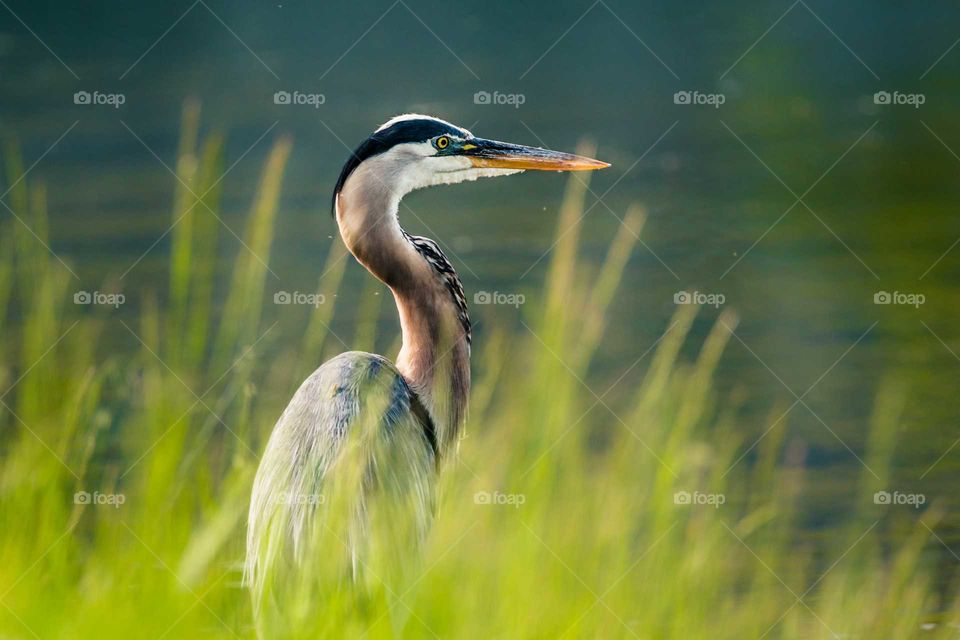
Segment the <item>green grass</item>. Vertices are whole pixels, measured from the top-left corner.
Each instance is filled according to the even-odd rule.
[[[442,477],[438,517],[414,577],[355,607],[318,601],[314,613],[331,638],[485,638],[951,638],[960,615],[955,594],[936,588],[920,555],[932,532],[912,525],[894,539],[880,533],[898,523],[869,498],[886,480],[903,397],[892,386],[878,390],[867,461],[882,479],[866,474],[845,518],[817,543],[800,528],[797,506],[808,473],[783,451],[785,423],[778,423],[749,458],[728,470],[749,444],[732,399],[719,396],[710,382],[737,318],[724,313],[691,362],[679,357],[698,310],[682,306],[659,343],[620,384],[634,386],[614,407],[588,372],[635,237],[621,230],[599,270],[578,263],[578,221],[586,192],[583,177],[571,178],[558,223],[559,234],[541,297],[522,306],[524,329],[518,333],[488,327],[474,352],[475,381],[467,436]],[[18,180],[23,168],[14,146],[5,147],[11,207],[22,220],[6,219],[0,237],[0,429],[0,638],[246,638],[255,635],[248,595],[240,585],[245,513],[258,452],[299,380],[341,348],[327,333],[346,260],[340,243],[334,244],[317,287],[327,301],[318,307],[274,307],[265,286],[284,168],[292,144],[277,141],[264,166],[240,249],[224,290],[217,290],[215,272],[222,231],[212,212],[218,211],[224,155],[222,137],[198,138],[199,109],[188,105],[176,169],[179,179],[172,218],[169,288],[141,296],[136,322],[124,322],[97,308],[72,304],[78,281],[43,247],[48,241],[44,188]],[[675,504],[675,493],[685,491],[724,496],[721,506]],[[300,314],[301,333],[280,335],[272,329],[278,312]],[[122,505],[75,504],[74,494],[123,494]],[[376,323],[360,322],[356,342],[368,349],[376,338]],[[121,358],[100,347],[108,335],[132,348]],[[627,226],[638,232],[644,215],[640,207],[627,212]],[[923,521],[935,527],[935,509]]]

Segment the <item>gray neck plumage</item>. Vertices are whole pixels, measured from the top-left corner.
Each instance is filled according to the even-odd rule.
[[[392,290],[399,313],[402,335],[402,346],[396,361],[397,368],[418,396],[433,420],[439,453],[443,455],[456,441],[465,420],[470,383],[470,325],[461,283],[454,270],[436,243],[429,239],[408,235],[399,225],[397,213],[401,196],[378,179],[369,168],[361,165],[349,178],[336,198],[336,216],[341,235],[349,251],[375,276]]]

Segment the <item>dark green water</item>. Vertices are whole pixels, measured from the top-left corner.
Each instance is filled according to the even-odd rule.
[[[714,3],[707,6],[652,2],[452,3],[411,1],[404,3],[157,3],[148,7],[108,1],[94,6],[14,1],[0,13],[0,128],[24,147],[27,167],[40,158],[30,177],[48,184],[53,249],[76,269],[85,290],[122,273],[132,314],[141,291],[164,289],[168,237],[153,245],[169,225],[173,179],[163,165],[174,161],[181,105],[188,96],[202,101],[204,132],[219,128],[229,135],[228,164],[238,161],[224,181],[224,220],[239,233],[269,143],[282,131],[296,141],[285,183],[270,289],[311,291],[336,229],[328,213],[329,193],[348,150],[394,113],[417,111],[443,116],[484,136],[569,150],[586,135],[614,167],[594,176],[584,234],[586,262],[599,264],[628,204],[642,201],[650,215],[613,314],[590,385],[601,391],[658,338],[675,309],[674,294],[682,289],[722,295],[742,318],[721,369],[721,387],[746,394],[744,427],[761,434],[773,406],[804,398],[789,414],[789,439],[805,446],[815,486],[808,519],[815,527],[850,505],[879,384],[891,376],[909,397],[890,490],[921,492],[951,509],[940,534],[960,553],[960,513],[954,504],[960,439],[960,329],[955,321],[960,300],[960,216],[960,126],[957,122],[960,8],[950,3]],[[411,231],[441,239],[469,291],[535,292],[542,281],[565,180],[555,175],[526,175],[412,194],[404,223]],[[276,91],[324,94],[320,107],[273,104]],[[123,106],[73,104],[76,91],[123,94]],[[920,307],[874,304],[879,291],[923,295]],[[675,103],[675,92],[721,93],[723,105]],[[523,105],[475,104],[474,93],[522,94]],[[365,276],[354,264],[347,274],[348,308],[357,302]],[[381,349],[387,349],[397,325],[386,309]],[[350,312],[340,314],[333,330],[351,336]],[[241,249],[231,235],[224,234],[224,261]],[[696,326],[703,336],[718,313],[708,309]],[[474,307],[480,342],[488,309]],[[906,104],[877,104],[877,91]],[[519,322],[523,311],[496,314]]]

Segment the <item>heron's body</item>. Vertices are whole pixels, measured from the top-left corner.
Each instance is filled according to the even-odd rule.
[[[370,561],[367,534],[372,528],[366,517],[372,512],[403,512],[405,531],[396,530],[402,544],[416,543],[427,531],[433,511],[435,466],[437,461],[435,433],[426,410],[396,367],[380,355],[349,351],[326,362],[304,381],[276,424],[260,464],[252,496],[248,534],[247,574],[254,578],[255,601],[262,606],[275,606],[272,600],[284,598],[286,589],[299,587],[296,581],[286,585],[286,577],[295,574],[297,566],[313,564],[307,554],[326,553],[341,557],[316,559],[342,574],[341,578],[357,579]],[[330,475],[338,470],[357,479],[356,486],[330,487]],[[325,512],[347,506],[348,516],[339,520]],[[316,543],[326,539],[326,549]]]
[[[343,169],[334,194],[334,210],[341,236],[354,257],[392,290],[400,318],[403,344],[394,365],[381,356],[357,352],[344,353],[321,366],[302,384],[274,429],[257,472],[249,514],[246,577],[253,592],[256,613],[274,610],[290,620],[290,591],[317,593],[313,586],[391,580],[426,534],[432,513],[436,470],[456,443],[465,420],[470,383],[471,327],[462,285],[449,261],[434,241],[405,233],[398,221],[400,199],[413,189],[535,169],[596,169],[606,164],[576,156],[474,138],[470,132],[433,117],[401,115],[382,126],[356,150]]]

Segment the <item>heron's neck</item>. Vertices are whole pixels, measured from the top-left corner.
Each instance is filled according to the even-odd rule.
[[[362,166],[348,181],[337,198],[336,214],[340,232],[349,251],[374,275],[391,289],[398,309],[402,334],[402,346],[396,362],[397,368],[420,398],[434,422],[440,453],[444,453],[455,443],[465,418],[470,385],[469,342],[467,331],[460,319],[461,311],[444,277],[456,277],[455,273],[443,275],[417,248],[400,227],[397,217],[399,197],[374,180],[366,181]]]

